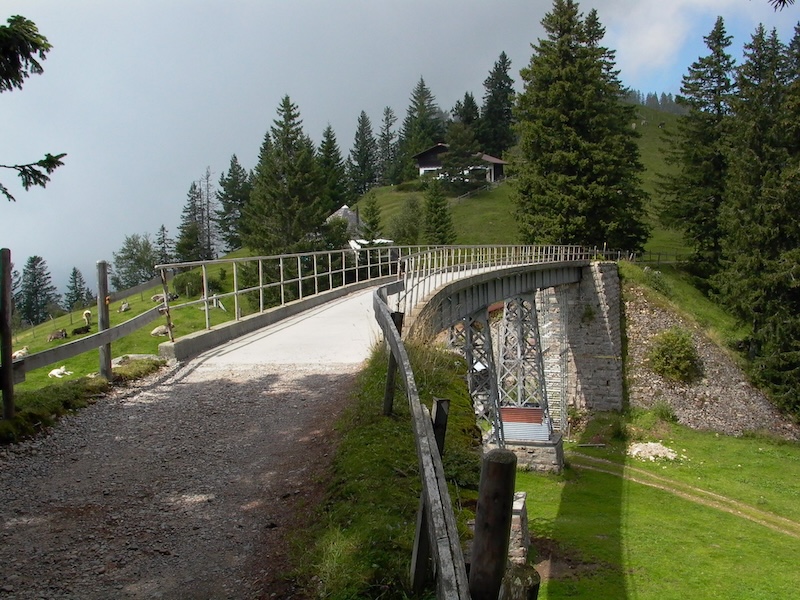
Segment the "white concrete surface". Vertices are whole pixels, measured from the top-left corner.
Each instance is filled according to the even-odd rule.
[[[341,364],[359,364],[365,360],[382,337],[372,306],[373,288],[348,295],[234,340],[204,353],[197,358],[204,368],[227,365],[295,364],[312,365]]]

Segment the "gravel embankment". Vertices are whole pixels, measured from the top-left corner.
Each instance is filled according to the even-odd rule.
[[[641,289],[633,288],[625,305],[629,360],[628,378],[630,403],[634,406],[649,407],[659,400],[671,405],[680,423],[696,429],[715,431],[731,435],[740,435],[747,431],[767,432],[789,440],[800,440],[800,428],[778,412],[762,393],[749,384],[745,376],[728,354],[713,343],[693,324],[649,301]],[[677,325],[690,330],[703,366],[703,376],[700,381],[689,384],[678,383],[664,379],[648,368],[645,360],[653,335]]]

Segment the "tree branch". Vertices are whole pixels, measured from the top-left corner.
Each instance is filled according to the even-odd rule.
[[[0,168],[4,168],[17,171],[25,190],[29,190],[32,186],[39,186],[44,188],[50,179],[49,175],[57,168],[63,165],[62,159],[66,156],[66,152],[54,156],[48,152],[44,158],[36,162],[18,165],[4,165],[0,164]],[[0,194],[4,195],[9,201],[17,201],[14,197],[4,185],[0,182]]]

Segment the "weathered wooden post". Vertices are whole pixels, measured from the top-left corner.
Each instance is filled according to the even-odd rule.
[[[98,332],[109,329],[110,323],[108,300],[108,265],[107,261],[97,261],[97,271],[98,293],[97,300],[98,322]],[[111,347],[110,342],[99,347],[100,375],[110,382],[112,380]]]
[[[411,569],[411,581],[413,591],[417,594],[422,594],[430,572],[430,541],[428,535],[428,527],[424,497],[421,496],[419,505],[416,528],[415,540],[412,552]],[[449,399],[434,398],[433,413],[431,417],[437,449],[441,458],[444,453],[444,447],[450,403]]]
[[[12,345],[11,312],[12,297],[11,292],[11,254],[9,249],[3,248],[0,252],[0,358],[3,367],[0,367],[0,389],[2,393],[4,419],[11,419],[15,416],[13,370],[12,357],[13,349]]]
[[[384,416],[388,416],[392,414],[397,366],[396,360],[390,348],[389,353],[387,378],[384,396],[383,411]],[[399,334],[402,334],[404,313],[400,312],[392,312],[391,315],[392,320]]]
[[[472,557],[469,576],[469,590],[473,600],[497,600],[506,568],[512,516],[515,479],[517,459],[513,451],[502,449],[488,451],[483,457],[475,522],[475,529],[472,547]]]

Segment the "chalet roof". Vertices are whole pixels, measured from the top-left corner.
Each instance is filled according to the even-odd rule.
[[[327,223],[336,218],[340,218],[346,220],[348,223],[349,228],[358,228],[358,215],[346,205],[342,205],[339,209],[327,217],[325,222]]]
[[[425,155],[432,154],[439,154],[448,151],[448,145],[444,143],[437,143],[437,144],[427,149],[412,156],[412,158],[416,159]],[[504,165],[509,163],[508,162],[496,157],[480,152],[474,155],[485,162],[493,164],[500,164]]]

